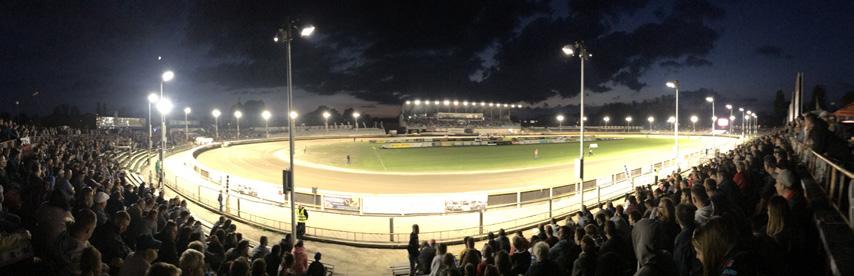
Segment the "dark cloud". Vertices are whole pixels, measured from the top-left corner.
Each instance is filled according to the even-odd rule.
[[[778,59],[791,59],[793,56],[787,53],[781,48],[776,46],[770,45],[765,45],[758,47],[753,51],[761,56]]]

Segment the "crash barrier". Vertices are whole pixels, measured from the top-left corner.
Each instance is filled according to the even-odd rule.
[[[315,189],[296,187],[294,201],[310,209],[313,218],[334,221],[343,228],[318,227],[309,223],[306,228],[306,234],[310,238],[354,244],[391,245],[401,245],[408,241],[410,226],[418,223],[422,228],[421,239],[456,240],[466,236],[476,236],[502,229],[510,230],[527,228],[557,217],[563,217],[579,209],[581,204],[592,206],[609,201],[619,199],[632,192],[636,186],[651,184],[677,170],[677,160],[670,158],[641,167],[623,170],[619,172],[578,183],[572,183],[539,189],[494,193],[384,196],[319,192]],[[187,198],[205,207],[269,230],[284,232],[290,232],[290,205],[279,185],[239,178],[208,169],[195,162],[184,165],[187,170],[168,169],[165,185]],[[726,151],[734,147],[740,140],[732,139],[717,146],[688,153],[682,156],[682,170],[705,161],[714,156],[717,151]],[[215,144],[194,148],[193,154],[220,146]],[[425,206],[417,212],[400,211],[409,206]],[[362,231],[344,230],[348,229],[366,229]]]

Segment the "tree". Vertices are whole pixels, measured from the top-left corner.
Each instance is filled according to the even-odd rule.
[[[810,101],[808,105],[804,107],[804,111],[819,110],[825,110],[827,107],[826,90],[823,85],[816,85],[813,89],[813,94]]]
[[[841,100],[843,106],[847,105],[853,102],[854,102],[854,90],[850,90],[852,91],[849,91],[843,96]]]

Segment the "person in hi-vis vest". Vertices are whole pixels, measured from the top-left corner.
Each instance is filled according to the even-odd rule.
[[[305,224],[308,219],[309,216],[307,210],[301,205],[299,205],[297,211],[297,220],[296,235],[297,239],[303,239],[304,233],[305,235],[306,228]]]

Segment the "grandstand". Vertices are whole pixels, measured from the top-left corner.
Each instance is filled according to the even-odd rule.
[[[458,133],[499,134],[518,133],[521,128],[520,123],[514,123],[511,118],[514,109],[522,108],[522,104],[515,104],[487,102],[474,102],[454,100],[417,100],[406,101],[401,108],[400,125],[405,128],[407,133]]]

